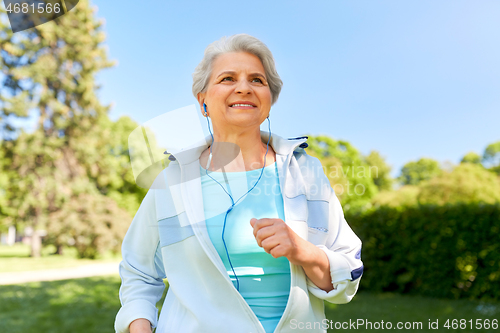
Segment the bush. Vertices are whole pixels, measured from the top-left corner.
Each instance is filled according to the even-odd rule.
[[[389,291],[452,298],[481,298],[500,299],[500,258],[498,254],[500,249],[500,204],[462,203],[442,206],[428,205],[419,205],[411,207],[383,207],[355,215],[345,216],[363,242],[362,258],[366,268],[360,288],[376,292]]]
[[[440,175],[428,181],[420,183],[420,192],[418,195],[418,202],[422,204],[435,204],[442,205],[446,203],[454,204],[461,202],[482,202],[492,204],[496,202],[500,202],[500,178],[494,173],[485,169],[480,165],[468,163],[462,163],[456,167],[450,172],[444,172]]]

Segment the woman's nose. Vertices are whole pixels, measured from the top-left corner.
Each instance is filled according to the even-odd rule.
[[[252,89],[248,81],[246,80],[240,80],[237,85],[235,89],[235,92],[238,94],[248,94],[252,92]]]

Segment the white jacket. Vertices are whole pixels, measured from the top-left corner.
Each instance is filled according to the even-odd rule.
[[[121,286],[120,291],[121,308],[116,316],[115,327],[117,332],[129,332],[128,326],[135,319],[144,318],[150,321],[158,333],[266,333],[257,317],[233,285],[219,256],[210,239],[205,226],[203,202],[201,190],[199,157],[212,141],[207,137],[206,141],[192,149],[175,153],[175,159],[157,178],[144,199],[124,239],[122,246],[123,260],[120,265]],[[285,221],[297,234],[325,251],[330,262],[331,276],[335,289],[327,293],[316,286],[307,278],[301,266],[290,264],[291,276],[291,287],[288,302],[282,317],[274,333],[299,332],[301,327],[316,327],[308,332],[326,332],[323,300],[337,304],[349,302],[357,291],[363,268],[360,258],[361,242],[345,221],[341,206],[324,172],[319,160],[306,154],[302,147],[307,147],[307,137],[286,140],[272,133],[270,144],[276,153],[276,161],[284,204]],[[156,305],[164,289],[163,278],[168,278],[169,287],[159,320]],[[261,139],[265,144],[268,140],[268,132],[261,132]]]

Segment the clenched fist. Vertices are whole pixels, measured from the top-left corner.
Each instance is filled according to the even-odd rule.
[[[275,258],[281,257],[285,257],[293,264],[302,266],[307,276],[319,287],[328,292],[334,288],[331,281],[329,260],[325,253],[313,244],[305,240],[296,234],[283,220],[275,218],[263,218],[261,219],[251,218],[250,223],[253,228],[253,233],[258,245]]]

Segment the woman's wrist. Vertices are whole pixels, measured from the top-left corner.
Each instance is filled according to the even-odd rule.
[[[324,262],[318,257],[322,251],[318,247],[311,243],[301,238],[298,238],[297,249],[293,258],[289,258],[290,262],[294,264],[302,266],[304,268],[317,266],[322,264]]]
[[[326,253],[310,242],[304,241],[305,244],[302,248],[302,252],[300,257],[299,264],[303,268],[306,275],[314,284],[323,290],[328,292],[334,289],[331,282],[330,265],[328,257]]]
[[[151,324],[148,319],[140,318],[133,321],[132,322],[129,326],[130,333],[151,333],[152,331]]]

